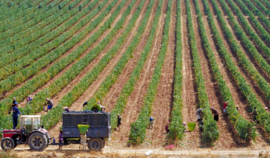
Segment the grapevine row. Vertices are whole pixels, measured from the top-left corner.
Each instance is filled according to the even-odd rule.
[[[66,57],[56,63],[47,70],[47,72],[43,73],[40,74],[29,81],[20,88],[13,93],[13,96],[17,96],[17,101],[19,102],[23,100],[27,95],[33,92],[38,88],[42,86],[52,78],[55,76],[68,65],[73,62],[91,45],[92,45],[105,30],[104,29],[99,29],[94,35],[89,38],[92,38],[88,40],[87,43],[82,44],[76,51],[74,51]],[[82,39],[78,37],[84,37],[95,28],[104,17],[108,14],[111,9],[111,6],[115,5],[116,1],[117,0],[114,0],[99,17],[94,20],[85,30],[81,32],[77,35],[75,36],[68,42],[56,49],[50,54],[49,53],[43,61],[36,62],[36,66],[35,64],[33,68],[39,68],[38,64],[44,63],[42,64],[48,64],[59,57],[68,50],[81,40]],[[0,108],[2,108],[1,112],[6,112],[8,106],[10,102],[11,99],[12,101],[12,97],[10,94],[10,96],[4,99],[0,102]],[[102,2],[99,6],[105,5],[106,1]],[[98,10],[98,8],[95,9]]]
[[[108,92],[111,87],[116,81],[119,75],[120,75],[124,68],[130,58],[132,58],[132,54],[135,50],[140,41],[143,34],[145,32],[146,26],[148,22],[154,2],[155,1],[151,0],[144,17],[140,25],[136,34],[131,42],[129,46],[126,50],[124,54],[115,67],[112,72],[108,75],[99,88],[94,94],[90,100],[88,101],[89,103],[84,110],[91,109],[93,104],[95,104],[97,99],[102,101]],[[119,98],[124,96],[128,97],[131,93],[136,82],[136,79],[138,79],[140,72],[147,57],[148,51],[147,53],[143,52],[137,64],[137,65],[133,71],[128,82],[126,84],[121,93]],[[118,109],[119,103],[120,102],[117,102],[114,109],[112,110],[111,115],[112,129],[116,128],[116,124],[115,124],[117,112],[120,113],[124,110],[119,108]],[[126,102],[121,102],[122,107],[125,107],[124,106]],[[130,79],[134,81],[130,84]],[[138,73],[138,71],[138,66],[140,70]],[[137,72],[135,75],[134,72],[135,71]],[[140,13],[135,13],[138,14]],[[127,26],[130,27],[132,26]],[[128,85],[130,86],[125,86]]]
[[[169,0],[167,8],[166,18],[165,23],[162,40],[162,43],[160,51],[152,78],[149,85],[146,96],[144,98],[143,106],[136,121],[135,122],[131,124],[131,129],[129,135],[129,142],[133,144],[137,144],[142,143],[145,138],[147,125],[148,127],[149,123],[147,120],[149,120],[156,95],[157,91],[157,88],[160,81],[161,73],[164,61],[166,56],[167,50],[167,45],[169,37],[170,20],[171,16],[171,10],[172,0]],[[146,51],[150,51],[153,45],[154,38],[150,38],[149,38],[145,47],[151,48]],[[154,35],[157,29],[157,25],[154,26],[156,27],[152,27],[151,34],[153,31],[153,33],[152,37],[154,37]],[[157,20],[155,18],[155,22],[159,20],[159,16],[156,16]],[[161,0],[159,4],[162,4]]]
[[[204,109],[203,110],[203,127],[202,138],[203,142],[211,144],[216,141],[219,137],[219,133],[216,121],[214,119],[211,111],[209,102],[205,86],[205,82],[203,78],[200,62],[199,55],[197,51],[197,47],[196,42],[194,31],[192,21],[191,11],[190,4],[189,0],[186,0],[187,20],[188,24],[189,42],[191,49],[193,60],[193,67],[195,74],[195,82],[197,87],[199,103],[199,107]]]
[[[223,76],[221,73],[218,65],[216,61],[215,56],[208,40],[207,34],[204,25],[201,12],[199,8],[199,5],[198,0],[194,0],[195,2],[196,11],[198,16],[198,21],[200,32],[201,37],[203,44],[204,49],[206,52],[209,59],[210,64],[212,71],[214,77],[217,82],[222,98],[223,102],[224,102],[228,101],[228,105],[227,109],[229,116],[229,118],[231,122],[236,130],[239,137],[243,140],[248,141],[252,139],[255,140],[256,136],[256,131],[253,127],[253,124],[252,124],[241,116],[238,110],[237,110],[231,94],[230,90],[226,84],[225,79],[224,81]],[[210,15],[208,15],[208,18],[210,19],[214,18]],[[206,8],[206,12],[210,11],[208,9],[210,8]],[[216,33],[218,32],[213,32]]]
[[[19,42],[9,46],[1,48],[0,50],[0,54],[3,54],[2,55],[0,59],[0,67],[2,67],[10,63],[27,55],[31,52],[43,52],[39,54],[41,54],[51,50],[56,47],[63,41],[67,40],[71,35],[67,36],[68,32],[72,32],[70,31],[76,32],[77,30],[75,29],[80,29],[86,23],[80,23],[75,26],[77,27],[72,27],[76,22],[80,20],[80,18],[88,14],[91,9],[91,8],[87,7],[85,8],[81,11],[80,7],[79,7],[66,14],[65,17],[60,20],[61,22],[60,24],[69,19],[69,20],[62,25],[61,26],[42,37],[36,40],[35,39],[37,38],[39,34],[34,34],[29,38],[24,39]],[[86,5],[91,0],[86,0],[86,3],[83,4]],[[90,20],[84,18],[84,22],[86,22]],[[66,30],[70,28],[70,27],[74,28],[66,32]],[[44,28],[47,29],[52,29],[51,25],[50,27]],[[76,16],[72,17],[72,16],[76,14],[78,14]],[[46,30],[42,30],[42,32],[46,32]],[[13,53],[8,53],[8,52],[12,52]],[[68,18],[73,17],[70,19]],[[54,41],[59,41],[57,42]]]
[[[31,10],[26,13],[23,13],[27,11],[28,10],[24,10],[22,14],[26,14],[27,15],[22,18],[18,19],[17,20],[18,16],[14,17],[16,19],[11,19],[14,20],[10,23],[6,24],[5,25],[1,23],[0,28],[0,33],[3,32],[4,32],[10,29],[11,28],[13,28],[22,24],[31,20],[32,19],[37,15],[42,14],[42,12],[48,10],[49,8],[50,7],[45,7],[41,9],[37,9],[39,8],[35,6],[32,10]],[[50,0],[46,0],[48,1]]]
[[[124,32],[113,47],[106,54],[96,66],[88,73],[86,75],[68,94],[64,96],[57,107],[57,108],[58,109],[54,108],[54,112],[43,116],[43,120],[51,120],[47,123],[47,127],[50,128],[61,119],[62,107],[67,106],[69,107],[72,103],[74,101],[84,93],[98,76],[107,65],[109,61],[113,58],[120,49],[132,28],[133,28],[136,20],[138,18],[142,8],[145,2],[145,0],[143,0],[138,7],[136,13],[134,14],[133,15],[132,19],[124,31]],[[119,22],[115,28],[116,30],[120,28],[128,14],[130,14],[131,9],[127,9],[123,14],[122,18]],[[132,8],[136,0],[133,0],[128,8]],[[52,120],[48,119],[52,116],[56,116],[55,115],[58,117]],[[117,68],[118,67],[114,67],[114,72]],[[121,59],[118,63],[122,63]],[[70,96],[72,96],[72,99],[70,99]]]
[[[16,85],[24,81],[31,76],[35,75],[36,74],[44,67],[58,58],[68,50],[70,49],[82,39],[86,36],[88,35],[86,34],[81,34],[80,32],[80,36],[76,35],[73,37],[72,36],[80,29],[84,26],[80,23],[77,24],[77,25],[70,30],[65,32],[65,33],[53,41],[47,44],[52,48],[58,47],[49,53],[47,53],[47,49],[51,48],[44,47],[46,46],[40,48],[21,59],[17,61],[10,65],[9,65],[2,69],[0,69],[0,72],[4,75],[9,75],[13,72],[12,69],[13,68],[19,69],[16,73],[1,81],[0,84],[0,93],[7,91],[11,89]],[[93,10],[93,12],[89,14],[89,16],[82,21],[86,24],[95,16],[95,14],[99,12],[98,8],[97,10]],[[43,53],[45,53],[43,57],[38,60],[38,61],[23,69],[19,68],[23,68],[26,64],[29,64],[33,62],[37,58],[41,55],[43,55]],[[68,39],[70,40],[61,45],[62,41]],[[62,47],[63,45],[67,45],[64,52]],[[88,29],[88,31],[84,31],[84,33],[87,33],[92,31]],[[102,14],[104,19],[105,15],[106,14]],[[53,58],[48,58],[48,56],[50,56]],[[7,74],[5,70],[9,71]],[[72,38],[70,39],[69,39],[71,36]],[[59,53],[59,49],[61,50]],[[102,4],[105,5],[105,3]],[[98,23],[95,24],[98,25]]]
[[[245,79],[240,73],[236,66],[234,64],[230,56],[227,52],[220,36],[215,26],[214,22],[212,18],[208,18],[210,26],[214,33],[214,36],[217,42],[218,50],[218,51],[223,57],[227,66],[226,68],[229,70],[236,82],[241,92],[245,97],[252,108],[256,108],[258,113],[257,118],[257,119],[267,132],[268,133],[270,133],[270,127],[269,120],[270,122],[270,117],[269,113],[265,111],[263,106],[256,97],[256,96],[252,91],[251,87],[247,84]],[[232,34],[229,30],[220,10],[219,9],[216,1],[212,0],[212,5],[213,5],[217,15],[219,21],[229,41],[231,41],[232,48],[239,56],[240,63],[244,65],[244,62],[248,62],[245,56],[240,49],[238,45],[236,39],[235,41]],[[205,7],[209,8],[207,1],[208,0],[204,0]],[[212,14],[209,9],[208,10],[207,12],[208,16]],[[258,81],[258,79],[255,75],[253,80]]]
[[[168,138],[172,140],[181,140],[183,137],[185,128],[182,123],[183,122],[182,113],[182,108],[183,104],[182,99],[182,77],[183,79],[182,70],[182,45],[181,22],[181,0],[177,0],[177,10],[176,29],[176,48],[175,55],[176,53],[175,60],[175,73],[174,80],[173,107],[171,113],[171,121],[169,127],[169,129]]]
[[[103,39],[101,43],[88,53],[85,57],[81,59],[76,63],[67,71],[60,77],[56,80],[48,87],[44,89],[35,96],[35,100],[32,101],[31,104],[27,104],[24,108],[21,108],[20,111],[25,115],[33,114],[37,112],[40,112],[43,108],[44,103],[46,102],[45,99],[46,97],[50,97],[62,90],[62,88],[66,86],[72,80],[91,62],[106,46],[115,35],[117,32],[114,28],[107,36]],[[92,38],[90,37],[88,41],[87,41],[71,54],[65,58],[61,60],[59,64],[67,64],[64,62],[67,62],[71,58],[74,60],[78,58],[80,54],[88,48],[95,41],[96,41],[99,36],[100,36],[100,32],[103,32],[108,29],[110,25],[119,13],[122,7],[123,7],[127,0],[123,0],[121,3],[112,15],[104,24],[93,36]],[[110,10],[117,2],[117,0],[114,0],[106,9]],[[11,121],[8,116],[4,116],[6,117],[0,119],[4,120],[5,119],[6,120],[1,122],[6,122]],[[118,24],[116,29],[120,29],[122,25]],[[0,127],[5,128],[4,125],[0,125]],[[7,127],[11,126],[9,125],[11,124],[7,123]],[[68,97],[72,98],[72,95]],[[53,110],[54,108],[51,111]]]
[[[59,0],[54,2],[54,3],[55,4],[50,7],[54,7],[46,12],[46,13],[40,15],[34,18],[30,22],[34,23],[30,25],[28,24],[30,23],[26,23],[15,28],[9,30],[0,34],[1,41],[0,42],[0,47],[2,47],[10,45],[21,39],[22,39],[28,35],[41,29],[52,22],[57,18],[61,16],[64,12],[63,10],[59,10],[56,6],[60,2],[63,0]],[[64,6],[68,4],[69,1],[65,0],[63,2],[58,5]],[[76,4],[77,1],[76,1],[71,4]]]
[[[220,1],[227,11],[229,18],[232,22],[234,24],[235,30],[240,37],[247,48],[249,50],[246,52],[249,52],[258,64],[270,75],[270,67],[263,57],[259,54],[255,47],[250,41],[233,17],[232,13],[227,9],[229,9],[227,5],[224,1],[225,0],[220,0]],[[270,86],[267,82],[259,73],[248,60],[245,56],[243,52],[240,50],[239,46],[236,46],[234,42],[233,50],[234,49],[237,53],[238,57],[241,62],[241,63],[246,70],[247,70],[264,94],[266,96],[267,100],[270,100]],[[230,36],[229,39],[233,38],[232,36],[228,34],[227,36]],[[232,43],[233,43],[231,39],[230,41]],[[230,3],[233,4],[235,3]]]

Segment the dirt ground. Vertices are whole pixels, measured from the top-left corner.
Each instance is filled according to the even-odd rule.
[[[188,150],[184,150],[177,148],[170,150],[166,150],[163,148],[158,148],[154,149],[148,148],[139,149],[135,148],[123,148],[119,149],[108,146],[105,147],[102,151],[98,152],[90,151],[89,150],[83,151],[79,150],[79,146],[75,145],[65,146],[63,150],[58,150],[58,146],[49,146],[45,151],[41,152],[30,151],[28,146],[23,145],[14,149],[16,150],[5,152],[0,149],[0,158],[7,157],[11,157],[38,158],[49,158],[60,157],[58,158],[65,157],[75,158],[82,157],[112,157],[116,158],[121,157],[134,157],[139,158],[150,157],[155,158],[153,157],[163,158],[168,157],[173,158],[192,157],[196,158],[222,157],[266,157],[270,157],[269,148],[270,147],[253,150],[245,149],[223,150],[222,149],[216,150],[206,149]],[[148,155],[147,157],[147,153],[151,153]]]

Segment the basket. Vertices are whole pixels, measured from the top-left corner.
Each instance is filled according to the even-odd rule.
[[[187,124],[189,131],[193,131],[195,129],[196,123],[195,123],[189,122],[191,123],[187,123]]]
[[[85,134],[87,130],[89,127],[89,125],[86,125],[78,124],[78,126],[80,134]]]

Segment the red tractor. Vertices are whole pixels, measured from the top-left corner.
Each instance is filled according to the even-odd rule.
[[[28,144],[30,148],[31,149],[37,151],[41,151],[45,149],[49,144],[51,139],[49,135],[47,130],[40,127],[40,115],[22,115],[20,118],[20,129],[10,130],[3,130],[3,138],[1,141],[1,146],[3,150],[14,149],[17,145],[22,144]]]

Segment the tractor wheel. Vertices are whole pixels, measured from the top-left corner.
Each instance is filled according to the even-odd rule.
[[[31,149],[36,151],[40,151],[44,150],[47,146],[48,141],[46,135],[45,135],[41,133],[35,132],[37,133],[34,133],[30,136],[28,140],[28,144],[30,148]]]
[[[49,134],[47,133],[46,137],[47,139],[47,146],[45,147],[48,147],[50,143],[50,138],[51,138]]]
[[[14,139],[9,138],[5,138],[1,140],[1,148],[6,151],[6,150],[13,149],[14,149],[15,145],[14,141],[12,140]]]
[[[88,147],[90,150],[99,151],[103,148],[103,143],[102,139],[98,138],[91,138],[88,142]]]

